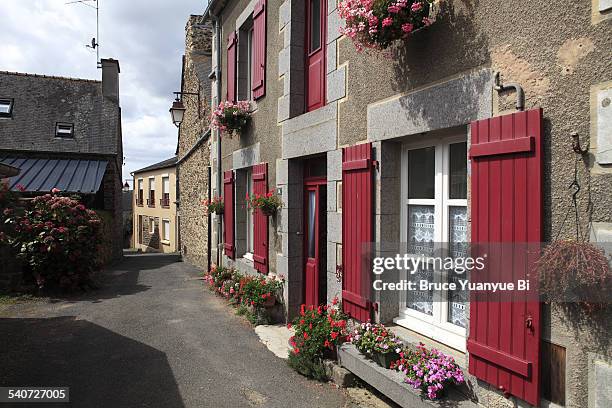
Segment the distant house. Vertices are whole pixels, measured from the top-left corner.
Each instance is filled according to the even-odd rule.
[[[86,205],[96,210],[105,212],[108,240],[113,246],[110,256],[117,258],[121,257],[123,240],[121,198],[122,187],[121,178],[123,159],[122,144],[121,111],[119,100],[119,62],[112,59],[103,59],[102,64],[102,81],[0,71],[0,163],[20,169],[20,174],[11,176],[9,183],[12,190],[23,189],[26,196],[34,196],[47,193],[56,188],[65,193],[77,193]]]
[[[177,156],[132,172],[134,180],[133,221],[133,240],[135,248],[147,252],[154,252],[173,253],[178,251],[177,236],[176,173]]]

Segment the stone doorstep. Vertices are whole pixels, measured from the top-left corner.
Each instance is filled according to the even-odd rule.
[[[480,407],[480,405],[470,400],[452,387],[448,389],[445,397],[438,401],[433,401],[423,398],[419,390],[415,390],[403,381],[404,376],[398,372],[381,367],[376,363],[366,358],[358,352],[354,345],[346,343],[338,349],[338,360],[342,366],[370,385],[402,407],[407,408],[430,408],[434,407],[438,408],[442,407],[473,408]]]

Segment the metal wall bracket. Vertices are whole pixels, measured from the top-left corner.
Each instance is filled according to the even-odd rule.
[[[501,83],[500,72],[496,71],[495,74],[495,80],[494,89],[499,92],[503,92],[511,90],[515,90],[517,99],[516,104],[516,110],[523,111],[525,107],[525,96],[524,91],[520,84],[516,83],[509,83],[505,85]]]

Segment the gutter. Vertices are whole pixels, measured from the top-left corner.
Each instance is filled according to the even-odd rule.
[[[222,97],[221,92],[221,33],[220,20],[217,15],[213,14],[212,7],[218,4],[222,4],[218,12],[220,12],[224,5],[224,0],[210,0],[205,15],[208,15],[214,23],[215,36],[216,40],[216,67],[215,72],[216,94],[217,102],[220,102]],[[216,142],[217,144],[217,167],[216,169],[218,192],[219,197],[222,187],[222,168],[221,137],[220,132],[217,132]],[[221,262],[222,258],[221,254],[222,232],[222,217],[217,217],[217,265],[221,266]]]

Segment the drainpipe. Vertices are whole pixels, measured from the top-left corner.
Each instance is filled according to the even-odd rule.
[[[209,11],[209,15],[214,22],[214,26],[216,41],[216,64],[215,75],[217,104],[221,101],[221,52],[221,32],[220,21],[218,17],[214,15]],[[221,149],[221,136],[219,131],[217,130],[216,142],[217,144],[217,168],[216,170],[217,176],[218,196],[221,196],[220,192],[222,188],[222,167],[221,162],[222,158]],[[217,228],[217,265],[221,266],[221,261],[222,257],[221,253],[222,231],[222,220],[220,216],[217,216],[218,225]]]

